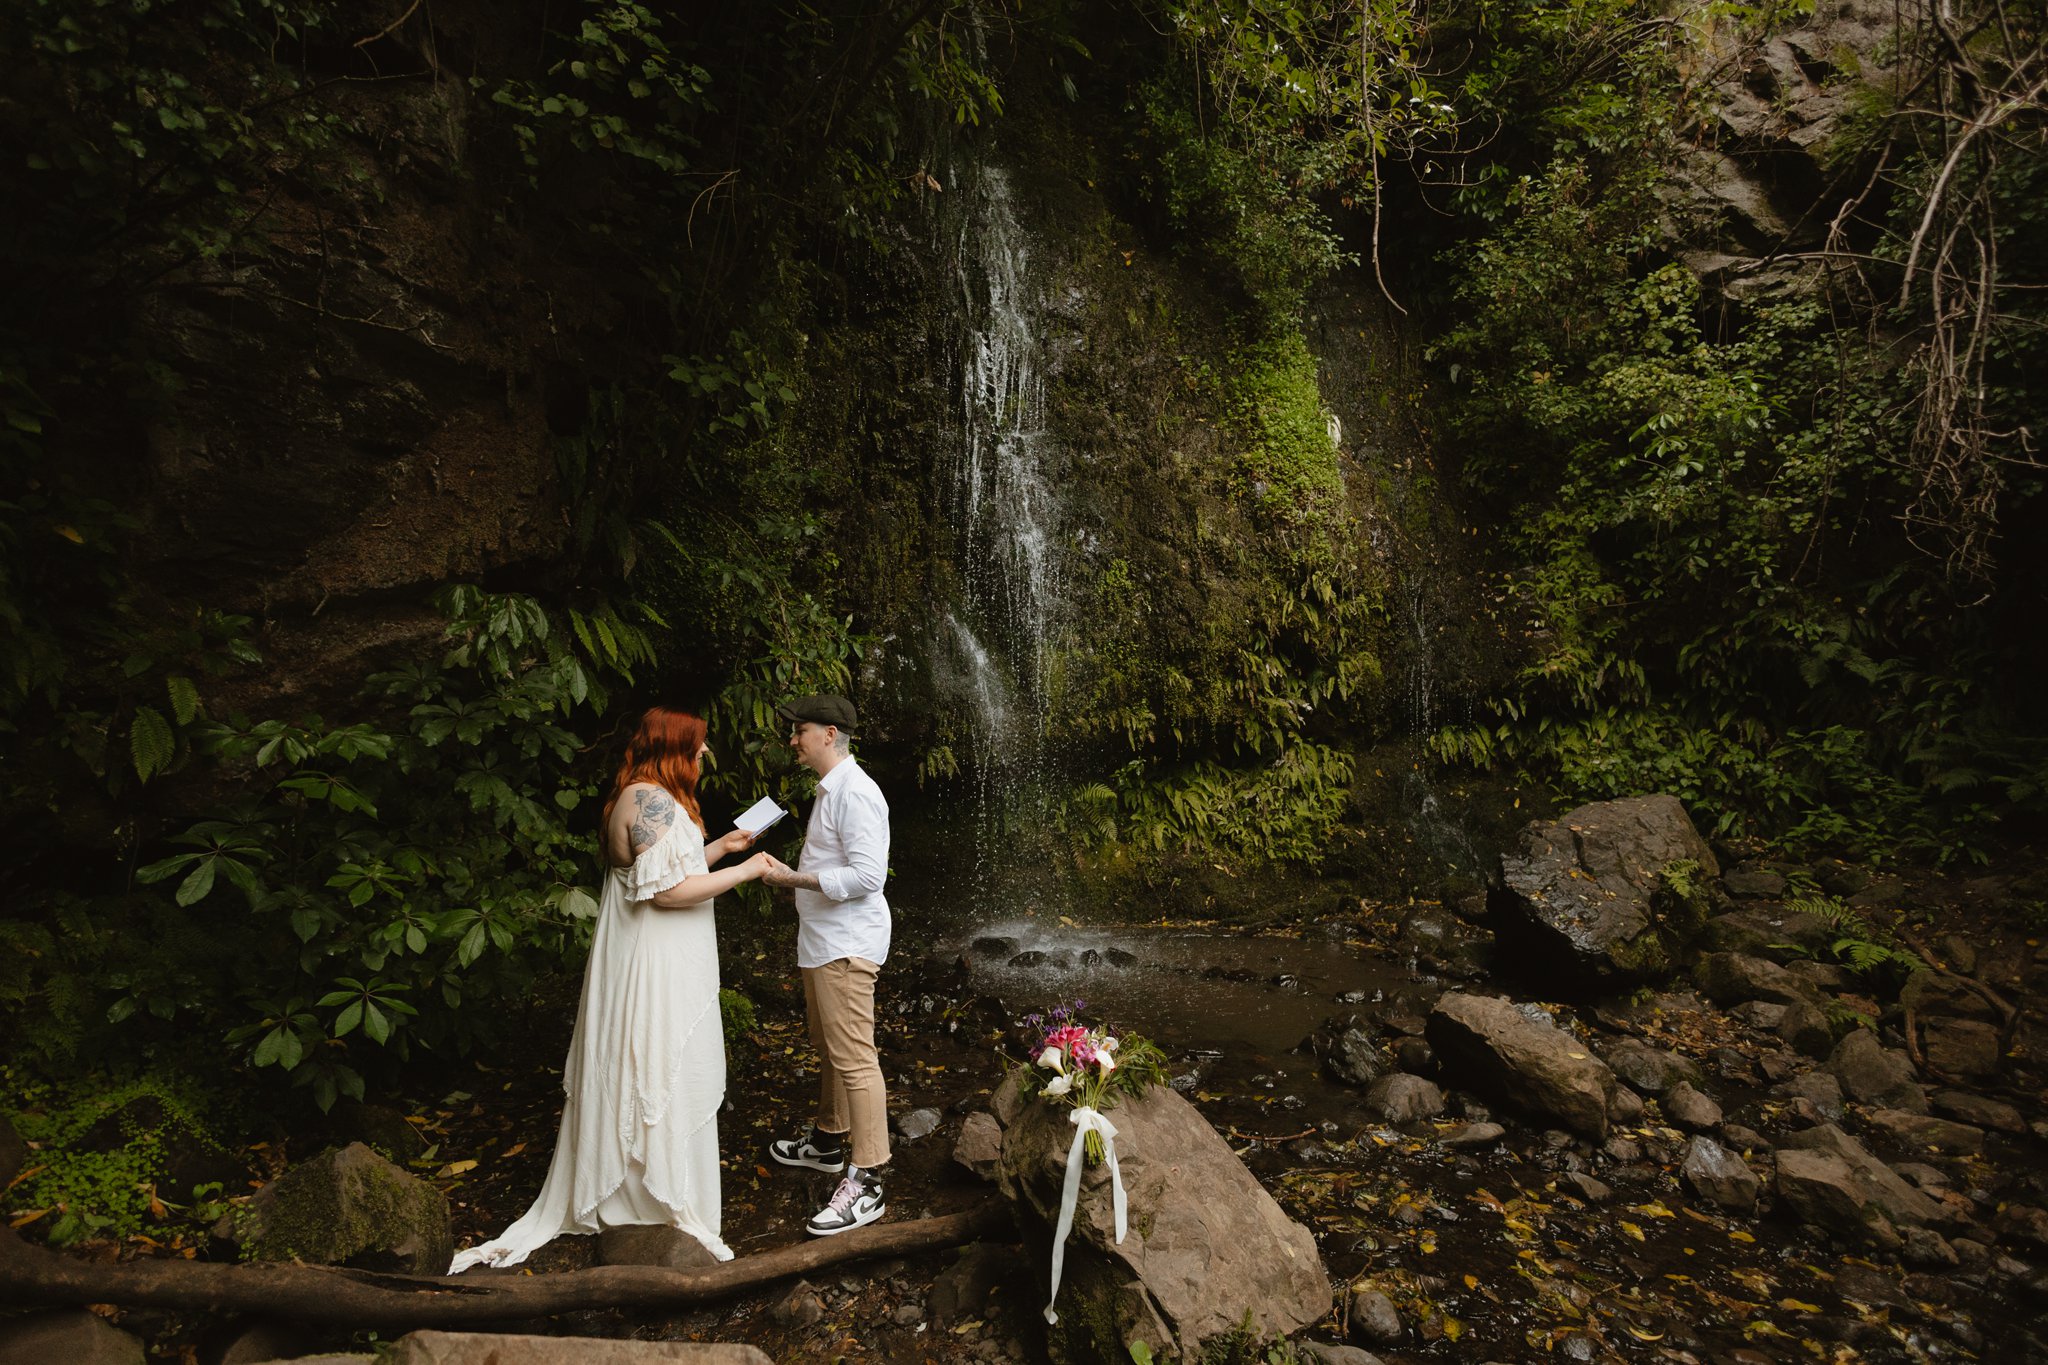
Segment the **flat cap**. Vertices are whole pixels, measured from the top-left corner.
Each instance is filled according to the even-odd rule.
[[[789,722],[807,722],[834,726],[851,734],[857,726],[857,713],[852,703],[844,697],[832,694],[803,696],[777,706],[776,713]]]

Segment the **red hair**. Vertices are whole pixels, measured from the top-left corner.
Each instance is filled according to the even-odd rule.
[[[618,770],[613,791],[603,810],[606,824],[621,793],[635,782],[652,783],[671,793],[702,832],[705,828],[697,795],[700,774],[697,755],[707,736],[707,723],[694,713],[656,705],[646,711],[628,744]]]

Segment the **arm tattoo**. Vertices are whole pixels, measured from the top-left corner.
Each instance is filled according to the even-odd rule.
[[[629,833],[633,852],[636,857],[654,844],[674,824],[676,803],[666,791],[657,787],[638,790],[633,794],[636,808]]]

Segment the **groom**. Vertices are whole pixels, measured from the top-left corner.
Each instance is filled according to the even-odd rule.
[[[887,873],[890,836],[888,805],[877,785],[851,756],[850,741],[858,719],[850,701],[837,695],[805,696],[776,708],[791,727],[789,743],[801,763],[818,775],[816,795],[798,866],[769,871],[763,879],[768,885],[792,887],[799,919],[798,962],[804,983],[810,1031],[820,1068],[820,1096],[815,1121],[803,1135],[770,1143],[770,1155],[781,1164],[845,1175],[826,1205],[807,1222],[807,1232],[825,1237],[876,1221],[886,1210],[880,1172],[890,1158],[885,1087],[874,1038],[876,976],[890,949],[891,917],[882,889]]]

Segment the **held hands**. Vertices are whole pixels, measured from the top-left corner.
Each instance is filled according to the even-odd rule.
[[[778,875],[791,873],[791,869],[770,853],[765,851],[754,854],[741,865],[745,880],[764,880],[771,885],[781,884],[776,879]]]

